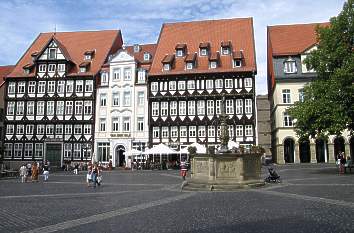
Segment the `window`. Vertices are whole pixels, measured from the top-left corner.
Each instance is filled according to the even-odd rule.
[[[48,67],[48,72],[55,72],[56,65],[54,64],[49,64]]]
[[[236,102],[236,114],[243,114],[243,100],[241,99],[237,99]]]
[[[292,118],[291,117],[288,113],[289,112],[284,112],[283,117],[283,126],[285,127],[289,127],[293,126]]]
[[[218,79],[216,80],[215,81],[215,88],[222,89],[223,87],[223,80],[222,79]]]
[[[233,62],[233,67],[236,68],[243,66],[242,65],[242,61],[238,59],[234,59]]]
[[[198,115],[205,115],[205,101],[203,100],[199,100],[197,103],[197,111]]]
[[[53,101],[48,101],[47,104],[47,115],[54,115],[55,106],[54,108],[54,106],[55,102]]]
[[[91,55],[89,54],[85,54],[84,59],[87,60],[91,60]]]
[[[72,125],[65,125],[65,134],[67,135],[71,135],[72,133]]]
[[[299,94],[299,100],[300,102],[304,102],[304,89],[303,88],[298,90]]]
[[[46,134],[49,135],[53,135],[54,133],[54,125],[52,124],[48,125],[46,127]]]
[[[114,132],[118,132],[119,130],[119,123],[120,125],[119,118],[118,117],[114,117],[113,119],[112,117],[112,131]]]
[[[33,144],[29,143],[25,143],[25,150],[24,157],[32,157],[33,155]]]
[[[75,114],[78,115],[82,115],[83,108],[82,104],[83,106],[83,102],[81,101],[76,101],[75,104]]]
[[[138,131],[143,132],[144,130],[144,117],[137,117],[137,121]]]
[[[144,61],[146,61],[150,60],[150,54],[148,53],[144,53]]]
[[[251,88],[252,86],[252,78],[245,78],[244,80],[245,84],[245,88]]]
[[[140,69],[138,72],[138,83],[145,83],[146,73],[147,72],[143,69]]]
[[[242,137],[243,135],[243,125],[236,125],[236,137]]]
[[[200,48],[200,56],[207,56],[208,54],[208,49],[206,48]]]
[[[7,125],[6,128],[6,134],[11,134],[11,136],[14,132],[14,125]]]
[[[144,106],[145,98],[144,92],[143,91],[139,91],[138,94],[138,106]]]
[[[59,101],[57,102],[56,115],[63,115],[64,113],[64,101]]]
[[[194,90],[195,88],[195,80],[188,80],[187,85],[187,89],[190,90]]]
[[[93,80],[86,80],[85,83],[85,92],[92,92],[93,90]]]
[[[189,126],[189,137],[196,137],[196,126]]]
[[[59,124],[61,125],[56,125],[56,130],[55,134],[58,135],[62,135],[63,133],[63,125]]]
[[[16,83],[14,82],[9,82],[8,91],[9,94],[14,94],[15,93],[15,89]]]
[[[228,47],[222,47],[222,54],[225,55],[229,55],[230,53],[230,48]]]
[[[17,115],[23,115],[24,113],[24,102],[22,101],[21,101],[17,102],[16,116]]]
[[[123,117],[123,131],[126,132],[130,131],[130,117]]]
[[[21,143],[15,143],[14,146],[14,157],[20,157],[18,158],[22,157],[23,144]]]
[[[189,70],[194,68],[194,63],[192,62],[187,62],[186,65],[186,69]]]
[[[119,68],[115,68],[113,71],[113,80],[116,81],[120,80],[121,78],[121,69]]]
[[[124,71],[124,80],[126,81],[130,81],[132,77],[131,78],[132,74],[132,69],[130,68],[125,68]]]
[[[176,116],[177,114],[177,101],[171,101],[170,104],[170,115],[172,116]]]
[[[91,134],[91,125],[87,124],[85,125],[84,126],[84,134],[89,135]]]
[[[253,110],[252,112],[252,99],[245,99],[245,114],[252,114]]]
[[[41,94],[45,93],[46,82],[44,81],[39,81],[38,86],[38,93],[42,93]]]
[[[205,133],[205,126],[198,126],[198,137],[205,137],[206,136]]]
[[[151,85],[151,91],[158,91],[158,82],[152,82]]]
[[[5,143],[4,146],[4,157],[12,157],[12,145],[14,144],[10,143]]]
[[[253,129],[252,125],[245,125],[245,136],[253,136]]]
[[[186,89],[185,86],[185,81],[178,81],[178,90],[182,90],[181,91]]]
[[[186,115],[186,101],[179,101],[179,115],[182,116]]]
[[[61,72],[65,72],[65,64],[58,64],[58,71]]]
[[[41,143],[36,143],[35,146],[35,157],[38,158],[43,157],[43,144]]]
[[[83,80],[77,80],[76,83],[76,93],[79,93],[83,92]]]
[[[72,150],[72,144],[65,143],[64,146],[64,157],[67,158],[71,158]]]
[[[177,49],[176,52],[176,56],[179,57],[183,57],[184,56],[183,49]]]
[[[130,106],[131,104],[131,92],[129,91],[124,91],[123,96],[123,100],[124,106]]]
[[[206,87],[209,91],[210,90],[214,88],[213,86],[215,86],[213,84],[213,80],[206,80]]]
[[[230,99],[226,100],[226,114],[234,114],[234,112],[233,99]]]
[[[213,69],[217,68],[217,62],[215,61],[210,61],[210,68]]]
[[[169,90],[173,90],[172,91],[176,90],[176,81],[170,81],[169,84]]]
[[[49,81],[48,84],[48,88],[47,92],[50,93],[54,93],[55,91],[55,81]]]
[[[74,125],[74,134],[78,135],[82,134],[82,125]]]
[[[57,86],[57,93],[64,93],[65,87],[65,81],[58,81]]]
[[[107,95],[105,94],[100,94],[100,106],[106,106],[106,101]]]
[[[153,127],[153,138],[159,138],[159,127]]]
[[[234,136],[234,126],[233,125],[229,125],[228,128],[229,133],[228,131],[230,139],[232,140]]]
[[[99,123],[100,121],[99,128],[100,126],[99,131],[103,132],[106,131],[106,119],[104,118],[100,118],[100,119]]]
[[[108,73],[106,72],[102,72],[101,75],[101,85],[107,85],[108,83]]]
[[[162,127],[162,138],[168,138],[169,136],[169,134],[168,127]]]
[[[166,71],[170,70],[171,66],[171,65],[167,63],[163,65],[163,69]]]
[[[80,67],[80,72],[82,73],[86,72],[86,67]]]
[[[243,79],[241,78],[239,79],[238,80],[238,88],[242,88],[243,84]]]
[[[159,103],[157,102],[152,102],[152,116],[159,116]]]
[[[290,90],[291,89],[283,89],[282,92],[283,103],[291,103]]]
[[[187,127],[185,126],[180,126],[180,137],[187,137]]]
[[[30,81],[28,87],[28,93],[35,93],[36,83],[35,81]]]
[[[22,94],[25,93],[25,82],[18,82],[18,94]]]
[[[66,101],[66,109],[65,114],[68,115],[72,115],[73,113],[73,101]]]
[[[168,102],[161,102],[161,116],[167,116],[168,114]]]
[[[208,128],[208,137],[210,138],[215,137],[215,126],[211,125],[209,125]]]
[[[17,125],[17,129],[16,134],[19,135],[23,135],[24,133],[24,125]]]
[[[45,126],[43,125],[37,125],[37,134],[39,135],[43,135],[45,132]]]
[[[195,115],[195,101],[188,101],[188,115],[193,116]]]
[[[176,126],[172,126],[171,129],[171,137],[173,138],[177,138],[178,136],[178,127]]]
[[[284,62],[284,73],[296,73],[297,71],[296,64],[295,60],[293,60],[290,58]]]
[[[66,83],[66,92],[68,93],[72,93],[73,91],[74,85],[74,81],[70,80],[69,79]]]
[[[74,143],[73,157],[77,159],[81,158],[81,144],[79,143]]]
[[[207,100],[207,115],[214,115],[214,101],[212,100]]]
[[[56,49],[54,48],[50,48],[49,51],[49,59],[55,59],[56,51]]]
[[[40,64],[39,67],[39,72],[45,72],[46,70],[46,64]]]
[[[221,114],[221,107],[220,109],[221,105],[221,100],[216,100],[216,104],[215,102],[216,108],[216,114]]]
[[[228,89],[233,88],[233,80],[231,79],[226,79],[225,82],[225,88],[230,88]]]

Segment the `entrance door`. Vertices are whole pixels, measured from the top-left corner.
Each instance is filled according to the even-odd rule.
[[[125,147],[121,145],[120,145],[116,147],[115,155],[117,156],[115,156],[116,162],[116,167],[120,167],[124,166],[125,162],[126,164],[125,157]]]
[[[327,146],[327,142],[322,139],[317,139],[316,142],[316,158],[318,163],[322,163],[326,162]]]
[[[348,153],[348,152],[345,151],[345,142],[343,137],[336,137],[334,141],[334,158],[336,159],[338,155],[340,152],[344,152],[347,157]]]
[[[294,140],[289,138],[284,141],[284,157],[285,163],[294,163]]]
[[[60,167],[61,165],[61,155],[62,145],[60,144],[55,144],[49,143],[47,144],[46,145],[46,161],[47,159],[50,163],[50,166],[55,167]]]
[[[311,159],[310,152],[310,144],[309,140],[304,140],[299,143],[300,162],[303,163],[309,163]]]

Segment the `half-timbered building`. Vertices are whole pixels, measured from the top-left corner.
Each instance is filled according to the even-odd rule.
[[[16,166],[23,161],[37,161],[46,160],[50,161],[52,166],[60,166],[66,161],[79,161],[90,160],[93,147],[95,104],[95,94],[96,82],[101,68],[109,56],[117,51],[122,45],[121,33],[117,30],[109,30],[105,31],[69,32],[42,33],[38,36],[16,65],[14,69],[6,78],[5,108],[6,108],[5,124],[4,159],[6,163]]]
[[[156,44],[149,44],[137,45],[125,47],[112,56],[102,69],[101,74],[100,84],[97,90],[96,115],[95,152],[96,150],[97,160],[107,164],[111,159],[113,167],[126,166],[132,160],[127,158],[132,154],[132,149],[144,151],[148,141],[148,122],[147,83],[147,76],[156,48]]]
[[[148,83],[149,97],[149,137],[151,146],[162,142],[176,149],[180,149],[194,142],[200,143],[209,146],[218,144],[220,104],[224,95],[225,99],[226,113],[229,117],[228,124],[230,139],[244,145],[251,145],[256,143],[255,122],[255,84],[256,66],[253,24],[252,18],[213,20],[163,24],[159,38],[154,60],[149,75]]]

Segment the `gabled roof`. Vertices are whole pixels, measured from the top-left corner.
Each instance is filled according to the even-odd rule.
[[[329,21],[324,23],[296,24],[290,25],[283,25],[267,26],[267,63],[268,69],[267,73],[268,85],[268,94],[272,94],[271,93],[275,85],[275,76],[273,68],[273,57],[280,56],[288,56],[299,55],[303,53],[307,50],[315,45],[318,41],[317,42],[316,28],[317,26],[326,27],[330,25]]]
[[[91,63],[89,72],[84,73],[80,73],[80,75],[96,75],[106,60],[109,54],[116,52],[120,48],[123,43],[120,30],[106,30],[102,31],[86,31],[72,32],[40,33],[39,35],[17,63],[13,71],[7,77],[22,77],[33,76],[33,73],[28,75],[24,74],[23,67],[27,64],[32,64],[32,53],[40,53],[48,44],[52,39],[56,40],[66,58],[70,58],[71,62],[74,64],[67,75],[79,75],[79,66],[84,60],[84,52],[95,50],[95,56]]]
[[[7,65],[9,66],[0,66],[0,87],[4,84],[5,80],[4,79],[14,68],[16,66],[12,65]]]
[[[228,19],[170,23],[163,24],[160,34],[154,60],[149,75],[163,75],[187,73],[229,72],[256,71],[256,64],[254,38],[253,26],[253,22],[252,18],[237,18],[233,19]],[[233,68],[232,63],[233,55],[220,55],[220,65],[215,69],[209,69],[209,56],[198,56],[196,69],[189,70],[185,70],[185,57],[176,57],[173,70],[168,71],[163,71],[163,64],[162,62],[166,55],[170,56],[175,54],[175,49],[178,44],[186,44],[186,50],[189,54],[193,54],[199,51],[199,45],[208,42],[210,45],[210,51],[212,54],[220,51],[222,42],[229,43],[230,40],[232,50],[237,51],[243,50],[244,58],[243,67],[239,68]]]

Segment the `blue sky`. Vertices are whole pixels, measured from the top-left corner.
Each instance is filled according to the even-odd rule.
[[[57,31],[67,31],[113,29],[121,29],[125,43],[129,44],[138,43],[152,43],[156,42],[163,22],[170,22],[225,18],[254,17],[254,24],[258,70],[256,94],[263,94],[267,93],[266,74],[266,25],[321,22],[328,21],[330,17],[338,15],[344,4],[344,0],[240,0],[140,0],[70,0],[1,0],[0,5],[0,65],[15,64],[28,47],[40,32],[53,31],[56,25]]]

